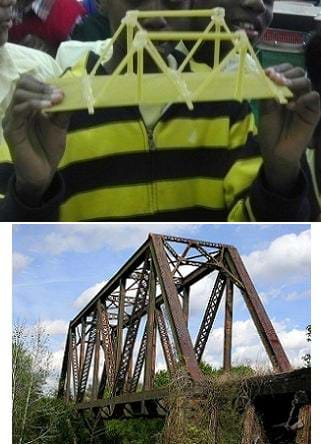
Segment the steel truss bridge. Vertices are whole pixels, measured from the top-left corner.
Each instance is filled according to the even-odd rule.
[[[157,357],[163,355],[169,375],[173,375],[179,366],[184,366],[192,381],[199,382],[203,377],[199,367],[222,299],[224,299],[225,311],[223,354],[223,369],[228,372],[231,368],[233,301],[235,287],[239,290],[249,311],[274,370],[278,373],[291,371],[291,366],[272,324],[255,289],[254,285],[236,248],[230,245],[157,234],[150,234],[145,242],[85,307],[70,323],[68,333],[59,385],[59,396],[67,401],[73,401],[92,430],[108,418],[120,418],[139,415],[152,416],[166,415],[164,401],[168,389],[157,389],[154,385],[154,380]],[[202,286],[207,303],[194,345],[189,330],[189,309],[194,287],[206,278],[206,285]]]

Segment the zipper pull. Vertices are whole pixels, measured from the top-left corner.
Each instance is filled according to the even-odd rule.
[[[149,150],[155,150],[156,148],[156,146],[153,133],[153,129],[149,128],[147,129],[148,141]]]

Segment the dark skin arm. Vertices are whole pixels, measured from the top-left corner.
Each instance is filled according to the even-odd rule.
[[[43,83],[30,76],[26,75],[21,77],[3,123],[5,137],[14,163],[16,175],[16,191],[23,202],[31,207],[40,206],[42,198],[50,184],[65,150],[65,141],[68,124],[69,116],[64,113],[49,116],[42,112],[45,109],[59,103],[63,100],[63,93],[59,90]]]
[[[288,64],[283,64],[267,70],[267,74],[275,83],[288,86],[295,96],[285,107],[274,101],[265,101],[261,103],[261,118],[259,124],[259,138],[264,164],[266,178],[272,190],[285,196],[289,194],[295,185],[300,169],[300,160],[312,137],[316,126],[320,118],[320,96],[316,91],[312,91],[310,80],[305,77],[304,71],[300,68],[294,68]]]

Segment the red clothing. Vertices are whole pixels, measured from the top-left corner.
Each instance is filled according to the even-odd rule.
[[[72,31],[79,18],[87,13],[81,3],[76,0],[55,0],[55,1],[46,20],[41,20],[33,11],[24,16],[22,23],[15,23],[9,31],[9,41],[19,43],[26,35],[31,34],[35,35],[47,42],[53,46],[58,46],[61,42],[66,40],[69,35]]]

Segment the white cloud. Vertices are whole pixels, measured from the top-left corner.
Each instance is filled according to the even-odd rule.
[[[198,225],[188,224],[134,224],[130,225],[126,224],[78,224],[70,225],[66,224],[45,236],[41,241],[41,250],[54,255],[58,255],[68,251],[79,252],[84,252],[93,251],[103,248],[107,246],[112,248],[116,251],[128,248],[133,248],[137,247],[146,240],[149,232],[162,233],[168,234],[173,233],[177,235],[185,234],[187,237],[192,236],[198,229]]]
[[[63,359],[65,350],[63,348],[59,350],[52,353],[51,359],[52,369],[59,372],[61,370],[62,366]]]
[[[310,272],[311,252],[311,238],[310,229],[297,234],[287,234],[279,237],[272,241],[266,249],[253,251],[248,255],[242,258],[249,272],[250,276],[254,279],[260,279],[264,281],[269,281],[274,283],[283,279],[290,279],[294,281],[306,276]]]
[[[265,366],[269,365],[269,360],[260,339],[252,319],[242,321],[237,321],[233,323],[233,342],[232,357],[233,365],[246,364],[255,367]],[[305,330],[294,329],[289,327],[289,319],[282,322],[273,322],[275,329],[289,359],[293,367],[303,367],[303,362],[302,357],[310,351],[310,346],[306,339],[306,334]],[[204,360],[218,367],[222,367],[222,359],[224,332],[223,328],[212,329],[204,354]]]
[[[196,283],[191,287],[190,298],[190,316],[198,315],[204,312],[207,305],[217,276],[217,272],[212,273]]]
[[[83,291],[79,297],[75,300],[73,304],[75,308],[80,309],[82,309],[99,291],[105,285],[107,281],[103,281],[99,283],[98,283]]]
[[[45,330],[45,332],[52,336],[57,335],[66,335],[67,333],[69,324],[66,321],[58,319],[59,320],[45,320],[40,322],[40,326]]]
[[[13,271],[16,272],[22,271],[24,269],[30,264],[32,260],[30,257],[18,252],[14,252],[13,255],[12,259],[13,263]]]
[[[122,250],[128,248],[136,248],[146,240],[149,232],[156,233],[163,233],[167,234],[174,233],[180,235],[184,233],[188,236],[192,236],[198,228],[198,225],[186,224],[134,224],[130,225],[126,224],[88,224],[70,225],[66,224],[58,228],[47,235],[41,240],[41,251],[44,251],[54,255],[58,255],[68,251],[79,252],[84,253],[90,251],[94,251],[107,246],[112,248],[116,251]],[[40,250],[40,245],[37,249]]]

